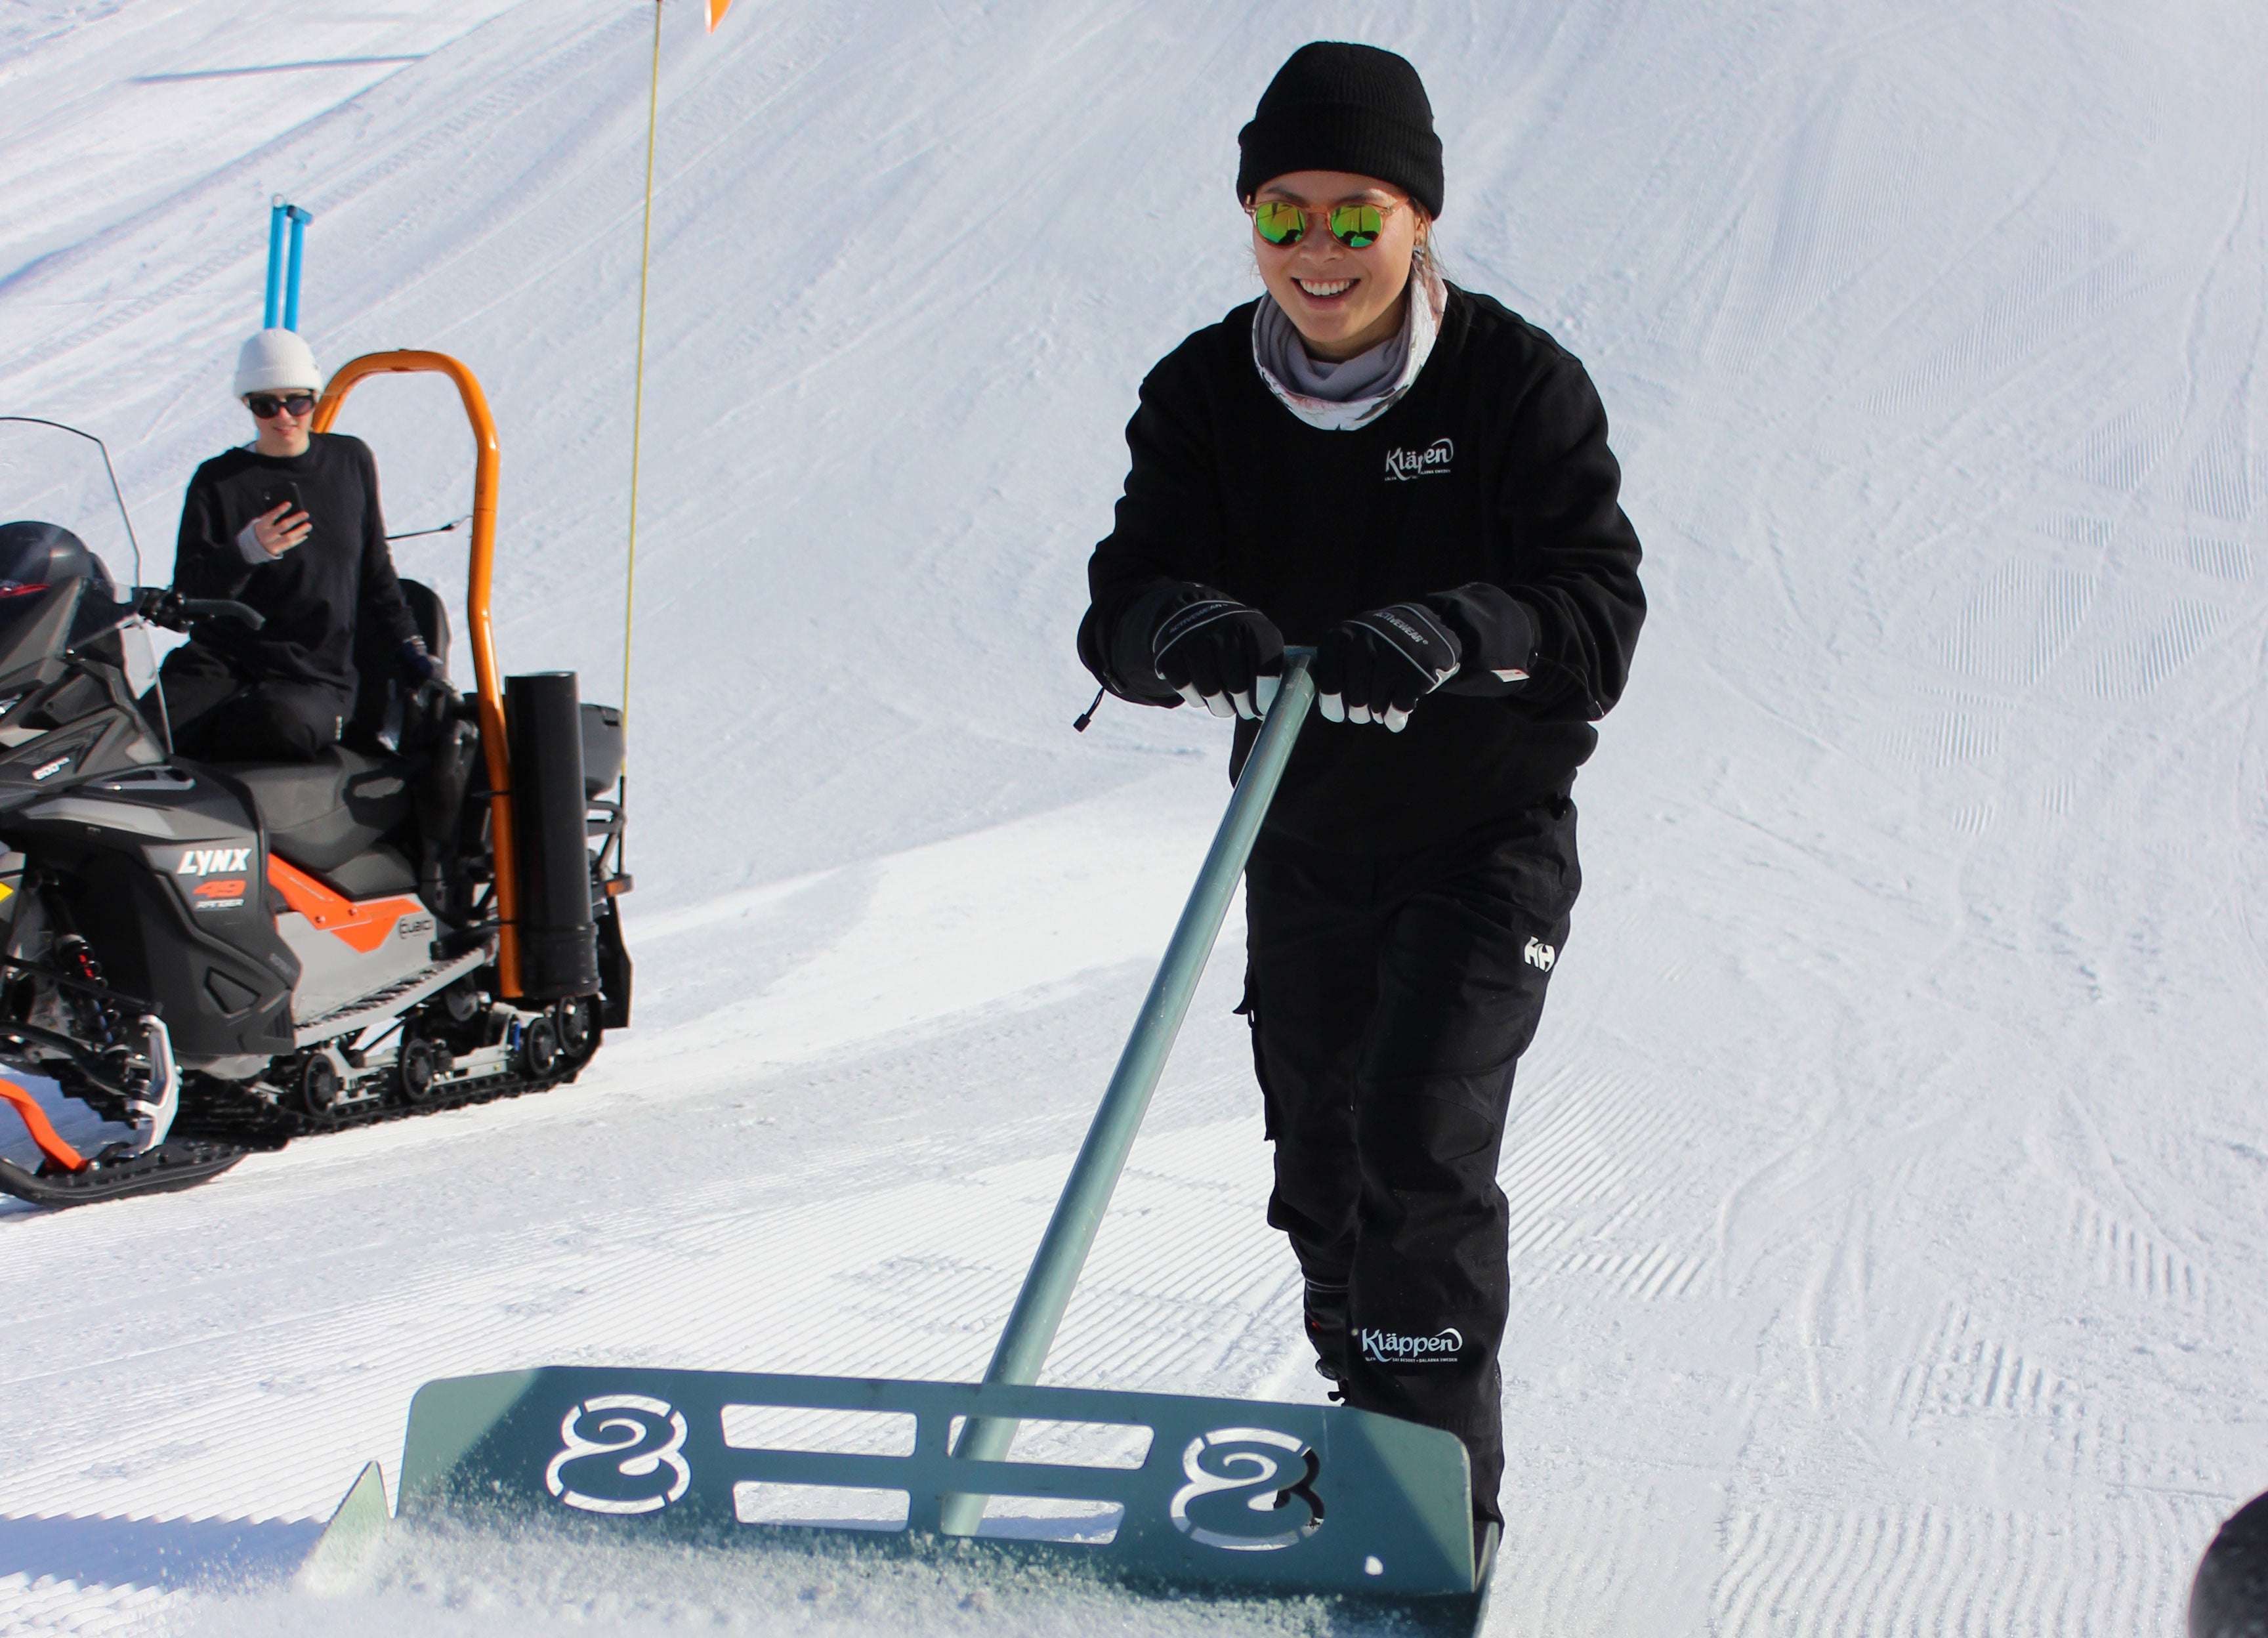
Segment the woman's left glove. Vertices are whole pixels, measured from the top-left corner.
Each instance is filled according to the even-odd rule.
[[[1312,667],[1321,714],[1329,722],[1376,723],[1401,733],[1418,701],[1455,676],[1462,661],[1462,645],[1442,619],[1420,602],[1403,602],[1362,613],[1330,629],[1322,637]]]

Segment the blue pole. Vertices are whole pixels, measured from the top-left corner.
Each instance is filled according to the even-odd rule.
[[[265,299],[262,328],[275,328],[278,322],[284,260],[284,220],[285,205],[280,196],[272,201]]]
[[[298,328],[298,308],[304,228],[312,219],[311,214],[295,205],[287,205],[284,210],[290,224],[289,256],[283,321],[284,328],[296,331]]]

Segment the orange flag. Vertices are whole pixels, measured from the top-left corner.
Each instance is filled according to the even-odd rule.
[[[707,24],[709,31],[712,33],[723,18],[733,0],[707,0]]]

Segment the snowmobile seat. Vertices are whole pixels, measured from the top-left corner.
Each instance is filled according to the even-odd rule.
[[[250,793],[274,852],[300,868],[328,876],[410,823],[411,807],[406,765],[400,760],[334,745],[312,763],[216,764],[217,770],[242,784]]]
[[[358,685],[343,737],[346,742],[365,750],[392,749],[400,742],[412,692],[401,680],[395,650],[365,608],[359,615],[353,652]],[[449,680],[451,631],[446,603],[436,591],[416,580],[403,577],[399,585],[429,653],[439,663],[441,679]]]

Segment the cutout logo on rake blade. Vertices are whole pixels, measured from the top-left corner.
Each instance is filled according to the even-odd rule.
[[[690,1484],[690,1468],[681,1451],[688,1431],[685,1418],[666,1402],[634,1393],[595,1396],[569,1409],[561,1423],[562,1447],[545,1469],[545,1483],[551,1495],[568,1507],[601,1514],[636,1515],[655,1512],[682,1497]]]
[[[1272,1551],[1292,1546],[1313,1533],[1323,1522],[1325,1506],[1311,1487],[1322,1470],[1319,1455],[1297,1436],[1268,1428],[1234,1428],[1211,1430],[1189,1442],[1182,1462],[1188,1481],[1172,1498],[1169,1513],[1176,1527],[1198,1543],[1233,1551]]]

